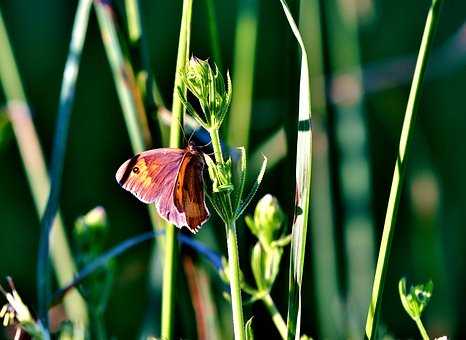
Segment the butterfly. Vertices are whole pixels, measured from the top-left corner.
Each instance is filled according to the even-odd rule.
[[[203,172],[205,162],[202,154],[192,143],[188,143],[187,147],[183,149],[171,148],[161,148],[146,151],[136,155],[122,164],[116,174],[116,180],[122,187],[133,194],[141,201],[148,204],[154,203],[161,217],[180,228],[186,226],[191,232],[196,233],[199,229],[208,219],[210,214],[205,203]]]

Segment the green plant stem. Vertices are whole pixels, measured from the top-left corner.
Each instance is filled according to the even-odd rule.
[[[181,72],[184,68],[188,59],[190,40],[190,31],[192,7],[192,0],[184,0],[180,30],[177,61],[173,95],[172,114],[172,119],[170,133],[170,147],[174,148],[179,147],[181,133],[180,128],[183,123],[184,107],[178,95],[178,87],[186,94],[186,90],[180,76]],[[162,301],[162,312],[161,339],[173,339],[174,299],[174,293],[176,281],[177,262],[178,252],[176,240],[176,233],[175,226],[171,225],[166,225],[165,248],[165,252],[163,276]]]
[[[368,339],[373,339],[375,338],[384,285],[388,267],[389,256],[392,242],[404,176],[406,168],[406,163],[407,151],[411,141],[414,129],[415,116],[419,102],[421,86],[424,77],[428,56],[431,49],[435,30],[438,23],[440,7],[442,0],[433,0],[427,18],[416,65],[411,88],[400,138],[399,150],[395,166],[388,203],[379,253],[377,263],[371,299],[367,317],[365,334]]]
[[[262,298],[262,300],[270,314],[274,323],[282,338],[282,339],[286,339],[287,335],[287,327],[285,322],[280,313],[276,307],[269,293]]]
[[[244,324],[241,295],[240,278],[239,259],[237,242],[236,229],[236,225],[234,221],[231,221],[226,224],[229,271],[230,285],[232,308],[233,319],[235,339],[237,340],[241,340],[245,339],[244,328]]]
[[[423,339],[424,340],[429,340],[429,337],[427,332],[423,324],[421,319],[420,318],[416,318],[415,321],[421,335]]]
[[[227,240],[228,260],[230,286],[233,320],[235,340],[245,340],[244,323],[242,305],[240,279],[240,275],[239,260],[236,231],[236,226],[233,213],[232,213],[229,221],[225,222]],[[214,128],[209,131],[211,137],[214,154],[217,164],[224,164],[218,128]],[[227,203],[231,208],[231,198],[229,193],[225,193]]]

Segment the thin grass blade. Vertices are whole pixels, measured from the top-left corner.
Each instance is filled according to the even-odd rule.
[[[14,131],[36,208],[40,217],[43,215],[47,203],[47,199],[50,189],[50,183],[42,149],[32,120],[30,111],[22,85],[2,17],[0,12],[0,79],[8,104],[8,115]],[[51,242],[50,249],[50,256],[59,285],[64,284],[72,279],[75,271],[75,265],[66,237],[62,220],[58,211],[53,222],[50,237]],[[85,325],[87,321],[87,312],[85,302],[76,291],[72,291],[64,301],[66,311],[72,322],[80,322]],[[76,30],[86,30],[89,11],[89,1],[81,0],[79,4],[73,31],[80,35]]]
[[[50,192],[44,214],[41,223],[41,233],[39,243],[37,266],[38,275],[37,284],[38,306],[38,315],[45,328],[48,328],[48,302],[51,294],[49,253],[50,247],[50,232],[58,210],[60,192],[63,169],[71,112],[74,99],[75,89],[79,68],[80,59],[87,29],[90,7],[92,2],[89,0],[82,0],[78,4],[67,60],[65,66],[58,109],[58,115],[54,140],[50,172],[51,183]]]
[[[118,34],[114,20],[113,9],[107,1],[97,0],[94,3],[102,39],[112,72],[115,84],[127,127],[133,151],[137,153],[144,151],[146,147],[152,143],[147,123],[147,118],[141,95],[137,86],[134,71],[128,59],[124,54],[118,38]]]
[[[287,339],[300,339],[301,297],[302,279],[305,255],[306,238],[309,212],[312,158],[311,104],[308,59],[306,50],[298,28],[286,3],[284,0],[280,0],[283,9],[291,29],[301,48],[301,60],[299,106],[297,147],[296,179],[295,210],[292,229],[292,238],[290,260],[289,297],[288,303],[287,326]]]
[[[386,213],[383,231],[375,273],[371,299],[368,311],[365,332],[366,339],[374,339],[376,336],[378,317],[380,310],[384,285],[388,269],[388,264],[391,246],[393,238],[397,215],[406,168],[407,154],[414,131],[415,116],[418,108],[422,84],[426,69],[428,59],[431,49],[439,19],[440,9],[443,0],[433,0],[429,10],[422,39],[407,105],[401,133],[399,146]]]

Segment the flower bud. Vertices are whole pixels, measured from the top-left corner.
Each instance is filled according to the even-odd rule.
[[[208,60],[203,60],[196,57],[191,57],[185,68],[181,73],[181,77],[185,86],[197,99],[203,112],[203,118],[189,102],[181,88],[178,88],[180,98],[188,111],[198,123],[208,130],[214,128],[219,128],[227,112],[231,102],[231,81],[227,73],[227,86],[226,88],[224,80],[215,63],[213,69],[210,65]]]
[[[106,234],[108,225],[107,224],[107,219],[105,209],[102,207],[96,207],[90,211],[85,215],[78,218],[75,223],[74,234],[75,238],[80,246],[81,250],[90,250],[91,247],[96,251],[100,251],[100,245],[102,245],[104,237]]]
[[[269,243],[273,241],[277,231],[279,230],[283,222],[285,217],[283,212],[277,200],[273,195],[267,194],[259,201],[256,207],[254,215],[254,223],[258,232],[262,234]]]

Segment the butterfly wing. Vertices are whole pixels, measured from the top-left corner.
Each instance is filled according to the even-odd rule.
[[[143,202],[148,204],[154,203],[159,206],[160,201],[165,200],[169,201],[172,200],[172,194],[175,184],[179,168],[186,152],[181,149],[175,149],[163,148],[146,151],[134,156],[121,165],[116,174],[116,179],[122,187],[130,192]]]
[[[203,176],[204,161],[201,154],[197,152],[188,152],[182,162],[179,170],[174,193],[174,202],[177,209],[180,212],[184,215],[184,225],[188,227],[191,232],[195,233],[209,217],[209,212],[205,203]]]

